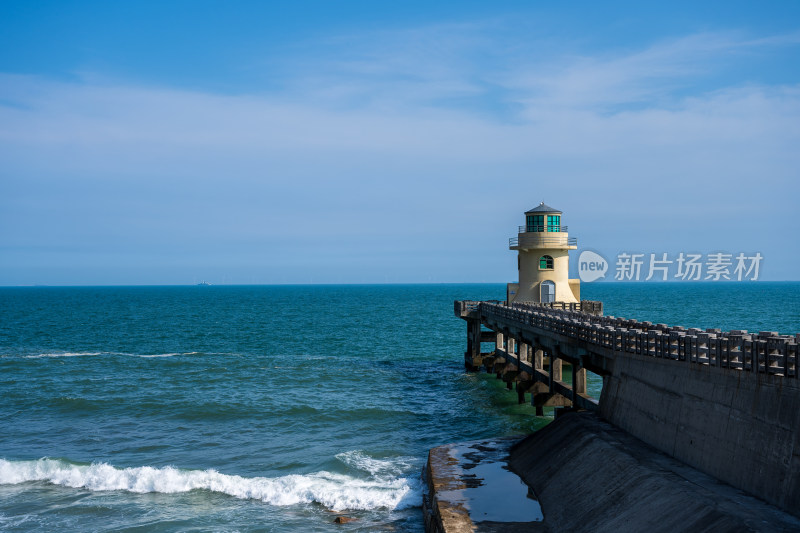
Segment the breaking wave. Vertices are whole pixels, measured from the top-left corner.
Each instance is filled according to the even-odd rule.
[[[105,463],[86,465],[75,464],[62,460],[44,458],[30,461],[11,461],[0,459],[0,484],[16,484],[38,481],[48,482],[60,486],[98,491],[125,491],[135,493],[180,493],[195,490],[205,490],[224,494],[241,499],[256,499],[272,505],[281,506],[309,503],[318,503],[334,511],[385,509],[401,509],[418,506],[421,501],[421,488],[418,482],[388,474],[393,468],[377,464],[390,462],[371,459],[370,466],[385,474],[364,479],[347,475],[323,471],[304,475],[289,475],[271,478],[263,477],[245,477],[220,473],[215,470],[183,470],[168,466],[160,468],[148,467],[118,468]],[[366,459],[353,451],[355,464]]]

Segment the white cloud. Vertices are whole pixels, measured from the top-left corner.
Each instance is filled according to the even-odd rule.
[[[4,73],[0,79],[0,247],[23,242],[89,244],[107,250],[113,240],[146,254],[170,255],[171,246],[204,261],[203,254],[246,255],[251,261],[302,263],[317,254],[356,250],[392,264],[399,249],[409,262],[430,263],[443,281],[475,247],[500,255],[521,211],[544,199],[566,211],[571,223],[599,248],[622,239],[594,223],[612,216],[637,220],[624,237],[640,244],[666,232],[686,232],[686,240],[700,250],[709,234],[764,246],[785,258],[798,254],[781,248],[786,234],[767,235],[741,227],[742,211],[753,207],[773,212],[777,227],[791,225],[800,163],[800,84],[776,86],[736,81],[695,86],[693,80],[737,51],[796,45],[796,35],[754,39],[728,34],[702,34],[664,42],[640,50],[536,58],[523,46],[493,45],[490,29],[457,26],[399,33],[378,48],[352,55],[345,46],[318,62],[307,59],[284,73],[287,90],[235,95],[106,81],[66,82]],[[470,56],[492,57],[491,69]],[[487,268],[497,269],[501,259],[486,259]],[[660,212],[674,215],[668,229]],[[495,271],[488,279],[500,279],[510,273]]]

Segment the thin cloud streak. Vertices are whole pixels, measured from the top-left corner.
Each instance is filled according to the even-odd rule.
[[[693,86],[725,69],[734,55],[746,52],[756,52],[766,47],[790,46],[798,44],[796,34],[765,39],[738,38],[731,34],[698,34],[654,45],[644,50],[610,56],[558,58],[554,61],[522,68],[508,76],[506,84],[519,94],[518,101],[526,107],[528,116],[532,116],[544,109],[587,109],[597,112],[614,112],[614,106],[628,106],[635,104],[657,107],[680,106],[680,90]]]

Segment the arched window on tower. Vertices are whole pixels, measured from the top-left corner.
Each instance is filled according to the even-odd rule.
[[[551,270],[554,268],[553,263],[553,259],[550,255],[545,255],[540,258],[540,264],[539,266],[540,270]]]

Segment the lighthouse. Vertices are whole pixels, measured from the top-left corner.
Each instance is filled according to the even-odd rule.
[[[561,225],[562,212],[542,203],[525,213],[525,225],[519,227],[518,236],[509,240],[509,249],[518,251],[518,283],[509,283],[507,287],[507,302],[512,303],[532,302],[537,303],[566,302],[580,302],[580,279],[569,279],[569,250],[577,250],[577,239],[568,237],[567,226]]]

